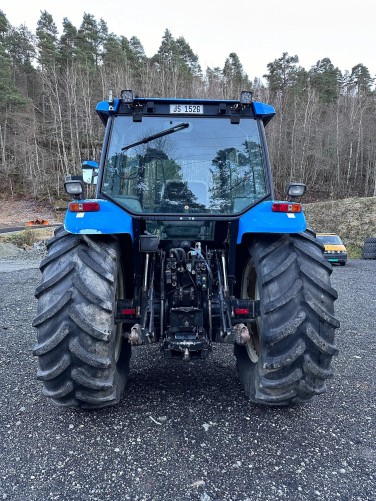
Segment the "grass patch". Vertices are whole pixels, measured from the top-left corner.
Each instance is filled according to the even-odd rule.
[[[21,231],[9,234],[5,234],[1,239],[3,243],[10,243],[18,247],[23,248],[31,246],[38,241],[38,239],[33,230],[29,229],[27,230]]]
[[[53,228],[44,229],[28,229],[21,231],[6,233],[0,235],[0,241],[3,243],[10,243],[24,249],[33,246],[34,243],[51,238],[53,235]]]
[[[348,254],[348,258],[353,259],[360,259],[362,255],[362,249],[361,247],[354,244],[347,244],[346,246]]]

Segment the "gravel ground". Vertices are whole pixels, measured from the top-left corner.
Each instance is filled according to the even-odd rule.
[[[160,359],[157,348],[136,348],[132,358],[130,384],[121,403],[114,408],[92,412],[78,412],[56,407],[42,396],[40,385],[35,379],[36,363],[31,352],[36,337],[31,322],[35,314],[34,288],[39,283],[38,256],[36,252],[0,262],[1,281],[0,302],[0,500],[113,500],[117,499],[162,501],[191,500],[206,501],[257,500],[374,500],[376,481],[375,399],[376,261],[350,260],[346,267],[335,268],[332,277],[341,297],[335,305],[342,324],[336,339],[341,352],[334,362],[335,377],[328,384],[328,392],[307,405],[283,409],[256,406],[245,399],[236,371],[231,347],[216,347],[209,360],[203,363],[173,363]]]

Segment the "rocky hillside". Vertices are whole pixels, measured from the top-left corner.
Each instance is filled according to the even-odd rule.
[[[317,232],[333,232],[339,234],[346,244],[359,248],[363,246],[364,239],[371,236],[376,237],[376,197],[368,198],[352,198],[334,201],[322,202],[303,204],[304,209],[309,226]]]

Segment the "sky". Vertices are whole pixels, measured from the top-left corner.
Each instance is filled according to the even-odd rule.
[[[183,36],[198,57],[203,71],[208,66],[222,68],[229,54],[234,51],[239,57],[245,71],[251,79],[263,76],[267,71],[267,64],[282,56],[283,52],[299,56],[299,64],[308,70],[319,60],[327,57],[343,72],[362,62],[368,68],[372,77],[376,77],[376,0],[312,0],[308,2],[301,0],[270,0],[264,1],[240,0],[221,1],[203,0],[145,0],[141,1],[111,0],[2,0],[0,7],[13,27],[24,23],[34,34],[41,11],[45,10],[51,14],[60,33],[62,29],[62,21],[66,16],[78,29],[84,13],[93,14],[98,21],[101,17],[107,24],[110,32],[130,38],[134,36],[139,38],[149,58],[158,51],[165,29],[169,29],[175,39]]]

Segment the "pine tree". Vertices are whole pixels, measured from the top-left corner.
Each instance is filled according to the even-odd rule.
[[[207,67],[205,75],[205,81],[206,95],[212,98],[223,98],[223,72],[221,68],[217,67],[213,68]]]
[[[369,71],[367,67],[360,63],[355,66],[352,69],[349,81],[349,87],[355,90],[357,94],[366,93],[366,94],[371,92],[371,87],[375,79],[372,78]]]
[[[10,29],[10,25],[6,17],[6,16],[2,10],[0,10],[0,40],[4,41],[5,37],[9,30]]]
[[[321,100],[326,103],[334,102],[339,96],[341,80],[342,76],[340,70],[334,66],[329,58],[325,58],[316,62],[316,65],[312,66],[309,72],[309,81],[312,88],[316,90]]]
[[[224,97],[228,99],[236,99],[240,97],[240,92],[251,88],[251,84],[249,80],[248,76],[244,71],[243,67],[237,54],[235,53],[230,53],[228,58],[226,59],[223,70]]]
[[[191,75],[195,77],[201,76],[202,74],[201,68],[199,64],[199,59],[197,55],[193,51],[190,46],[183,37],[179,37],[175,43],[177,56],[180,60],[182,64]]]
[[[125,42],[126,41],[125,36],[121,38],[114,34],[109,34],[104,43],[103,50],[102,59],[107,68],[111,68],[115,69],[123,65],[127,64],[127,50],[124,50]]]
[[[137,37],[133,36],[132,36],[129,41],[129,48],[134,59],[137,63],[143,63],[147,59],[145,53],[144,48],[141,42]]]
[[[3,110],[9,106],[13,106],[22,105],[26,104],[26,100],[20,93],[16,87],[14,83],[12,65],[11,60],[2,41],[0,41],[0,109]]]
[[[289,56],[287,52],[284,52],[280,58],[276,59],[272,62],[267,64],[269,72],[263,76],[268,81],[269,89],[272,95],[275,94],[279,91],[283,93],[289,88],[293,86],[297,79],[298,69],[296,65],[299,63],[299,59],[297,55]]]
[[[13,83],[24,96],[33,98],[37,92],[37,73],[33,63],[36,57],[35,38],[25,25],[22,25],[17,28],[11,27],[5,37],[4,42],[8,56],[9,55],[12,62],[13,74]]]
[[[162,41],[157,54],[150,60],[160,77],[161,88],[160,92],[165,95],[174,96],[180,95],[181,96],[193,94],[193,84],[196,78],[202,79],[202,73],[198,60],[198,56],[194,53],[189,45],[182,36],[175,40],[170,31],[166,29],[162,38]]]
[[[25,25],[21,25],[17,28],[11,27],[6,37],[5,41],[7,48],[7,50],[15,66],[21,69],[29,68],[36,56],[35,37]]]
[[[77,29],[67,18],[63,18],[63,32],[60,38],[59,43],[59,57],[62,64],[66,65],[70,61],[77,59],[77,38],[78,36]]]
[[[132,36],[125,46],[125,39],[123,45],[128,58],[130,72],[132,77],[133,83],[135,89],[140,90],[144,87],[145,68],[148,68],[148,59],[145,53],[144,48],[140,40],[136,37]]]
[[[80,27],[77,33],[77,47],[78,51],[77,54],[80,59],[87,64],[97,67],[100,62],[103,44],[108,34],[107,24],[101,19],[98,24],[94,16],[90,14],[84,13],[83,19]]]
[[[38,60],[42,67],[50,66],[55,64],[58,58],[58,31],[52,17],[46,10],[42,11],[37,24],[36,34],[38,51],[39,53]]]

